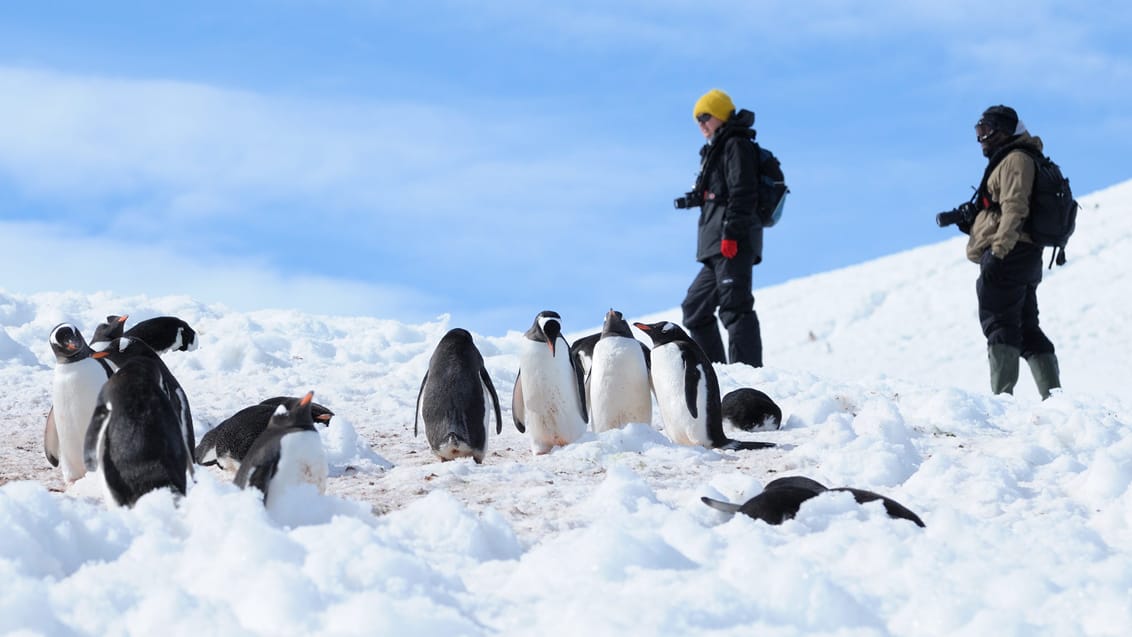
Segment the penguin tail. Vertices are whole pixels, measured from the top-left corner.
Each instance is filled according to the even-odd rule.
[[[773,448],[778,446],[774,443],[755,441],[741,441],[733,439],[728,439],[725,443],[716,448],[721,449],[734,451],[741,450],[755,450],[760,449]]]
[[[711,508],[731,514],[737,513],[741,510],[741,505],[714,499],[709,497],[704,496],[700,498],[703,503]]]

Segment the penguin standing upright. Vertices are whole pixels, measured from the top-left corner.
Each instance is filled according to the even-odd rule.
[[[110,376],[111,370],[104,364],[92,357],[93,352],[78,329],[73,324],[63,323],[54,327],[49,337],[49,342],[56,359],[53,379],[52,406],[47,417],[44,435],[45,455],[50,463],[61,468],[64,481],[69,485],[85,475],[83,448],[86,433],[102,386]]]
[[[159,488],[170,488],[182,495],[186,493],[188,457],[180,429],[180,422],[162,386],[164,381],[159,360],[137,356],[127,361],[103,384],[85,437],[84,460],[86,469],[100,472],[107,504],[114,506],[131,506],[144,494]]]
[[[258,404],[243,408],[204,434],[196,448],[194,456],[200,465],[218,465],[225,470],[235,472],[258,436],[265,431],[272,416],[279,405],[283,405],[289,410],[302,399],[298,397],[279,396],[265,400]],[[311,402],[312,421],[328,425],[334,413],[323,405]]]
[[[237,471],[234,481],[240,488],[255,487],[263,493],[265,505],[269,511],[274,509],[287,492],[302,484],[312,484],[321,493],[325,492],[328,470],[325,452],[311,415],[312,390],[290,408],[282,404],[277,406],[265,431],[257,438]]]
[[[576,373],[583,388],[584,393],[583,397],[586,405],[587,414],[592,414],[591,399],[591,388],[589,382],[589,375],[592,367],[594,348],[601,336],[601,331],[576,339],[570,346],[570,356]]]
[[[161,373],[162,379],[161,387],[166,394],[178,418],[187,455],[189,473],[193,473],[192,464],[195,460],[195,437],[190,406],[186,395],[182,387],[155,350],[140,339],[123,336],[112,341],[102,350],[93,354],[96,359],[109,361],[110,368],[116,371],[132,358],[139,357],[153,359]]]
[[[633,336],[628,324],[620,312],[610,309],[606,314],[599,339],[593,347],[591,368],[586,381],[590,419],[593,431],[598,433],[623,426],[631,422],[651,424],[652,419],[652,400],[649,382],[649,364],[647,348]]]
[[[520,353],[520,369],[515,383],[512,406],[513,417],[517,430],[529,433],[532,451],[536,454],[547,454],[553,447],[572,443],[585,433],[587,422],[582,381],[575,369],[569,353],[569,344],[561,333],[561,317],[554,311],[544,311],[539,313],[525,334]]]
[[[710,360],[700,347],[676,324],[662,321],[653,324],[635,323],[653,342],[651,376],[666,435],[675,443],[733,450],[766,448],[776,446],[771,443],[740,441],[728,438],[723,431],[720,394],[718,380]]]
[[[497,435],[502,432],[502,420],[498,397],[481,355],[467,330],[457,328],[449,331],[440,341],[432,355],[418,394],[414,433],[416,437],[420,421],[424,422],[427,439],[433,452],[444,461],[471,456],[477,464],[481,463],[486,451],[488,430],[491,422],[487,404],[489,399],[494,408]]]

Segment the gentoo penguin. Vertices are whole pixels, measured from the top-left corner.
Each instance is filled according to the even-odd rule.
[[[129,360],[136,357],[148,358],[155,361],[162,375],[161,387],[165,392],[178,418],[189,463],[188,469],[191,475],[195,449],[195,437],[190,406],[184,390],[157,353],[147,344],[140,339],[123,336],[112,341],[102,350],[93,354],[95,358],[108,361],[111,369],[118,370]]]
[[[593,348],[591,368],[586,381],[590,419],[593,431],[598,433],[623,426],[631,422],[652,424],[652,397],[649,382],[649,363],[645,346],[633,336],[628,324],[620,312],[610,309],[606,314],[600,337]]]
[[[90,341],[91,348],[96,351],[100,351],[106,347],[111,341],[122,336],[124,332],[124,325],[129,315],[108,315],[104,323],[99,323],[96,327]]]
[[[653,342],[651,369],[653,387],[667,436],[675,443],[733,450],[766,448],[776,446],[770,443],[732,440],[723,433],[720,393],[717,376],[708,357],[683,329],[672,323],[664,321],[651,324],[635,323]]]
[[[582,383],[574,368],[569,352],[569,345],[561,333],[561,318],[555,311],[543,311],[537,315],[530,329],[525,333],[520,352],[520,367],[513,393],[512,411],[516,429],[529,432],[532,451],[536,454],[547,454],[554,446],[565,445],[575,441],[585,433],[587,423]]]
[[[776,430],[780,428],[782,419],[781,408],[764,392],[751,388],[740,388],[730,392],[724,396],[721,402],[722,417],[725,425],[748,431],[757,431]]]
[[[180,422],[163,388],[163,372],[157,359],[134,357],[123,364],[103,385],[85,437],[84,458],[86,469],[98,472],[102,480],[107,505],[131,507],[142,495],[156,489],[168,487],[183,495],[186,491],[186,470],[189,465],[188,456],[181,437]]]
[[[313,392],[309,392],[291,408],[284,405],[277,406],[265,431],[257,438],[237,471],[234,481],[240,488],[255,487],[263,493],[265,506],[270,510],[275,508],[275,503],[290,490],[302,484],[313,484],[321,494],[325,492],[328,470],[327,461],[320,437],[315,428],[311,412]]]
[[[236,471],[257,437],[265,431],[272,416],[278,406],[283,405],[289,410],[303,400],[298,397],[278,396],[240,410],[203,435],[195,451],[197,462],[202,465],[217,465],[228,471]],[[327,425],[334,414],[331,410],[312,401],[311,405],[312,421]]]
[[[871,491],[847,487],[841,487],[829,489],[815,480],[802,476],[791,476],[777,479],[768,483],[762,492],[741,505],[721,501],[706,497],[700,498],[704,503],[715,509],[730,513],[741,513],[774,525],[781,524],[784,520],[793,518],[804,501],[828,491],[845,491],[852,494],[857,503],[862,504],[880,499],[888,515],[893,518],[909,520],[921,527],[925,527],[923,521],[913,512],[894,500]]]
[[[587,414],[591,414],[590,387],[588,380],[592,365],[594,347],[602,336],[600,331],[577,339],[570,345],[570,355],[575,372],[583,386]]]
[[[83,446],[86,432],[102,386],[110,376],[111,370],[104,364],[92,357],[93,352],[78,329],[73,324],[63,323],[54,327],[49,337],[49,342],[56,359],[53,379],[52,406],[47,417],[44,436],[45,454],[50,463],[61,468],[64,481],[69,485],[86,474],[83,458]]]
[[[103,345],[121,336],[140,339],[161,355],[173,350],[190,351],[197,348],[196,332],[182,319],[170,316],[161,316],[141,321],[127,330],[122,331],[128,315],[111,315],[96,327],[95,335],[92,339],[92,346],[97,350],[105,349]]]
[[[442,461],[471,456],[477,464],[481,463],[485,454],[491,413],[487,408],[488,399],[493,404],[497,435],[502,431],[501,412],[497,395],[480,353],[467,330],[457,328],[449,331],[440,341],[433,353],[419,390],[413,436],[418,434],[418,425],[423,420],[429,445],[433,451]]]

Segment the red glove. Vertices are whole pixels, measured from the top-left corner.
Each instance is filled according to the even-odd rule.
[[[738,244],[736,240],[726,238],[721,240],[720,249],[722,254],[725,258],[730,259],[734,258],[738,252]]]

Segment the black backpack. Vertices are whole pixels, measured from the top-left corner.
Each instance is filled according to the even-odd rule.
[[[783,211],[786,195],[790,192],[784,180],[784,176],[779,160],[766,148],[754,142],[758,164],[758,183],[757,187],[758,199],[757,213],[761,219],[763,227],[773,227],[780,219]]]
[[[1066,262],[1065,249],[1068,240],[1075,230],[1078,203],[1074,200],[1068,179],[1063,176],[1057,164],[1039,151],[1028,145],[1016,145],[997,154],[997,160],[988,165],[980,192],[986,194],[986,181],[994,167],[1012,150],[1022,150],[1035,161],[1036,170],[1029,205],[1029,214],[1021,230],[1028,234],[1035,245],[1054,248],[1054,253],[1051,257],[1050,269],[1055,261],[1060,266]]]

